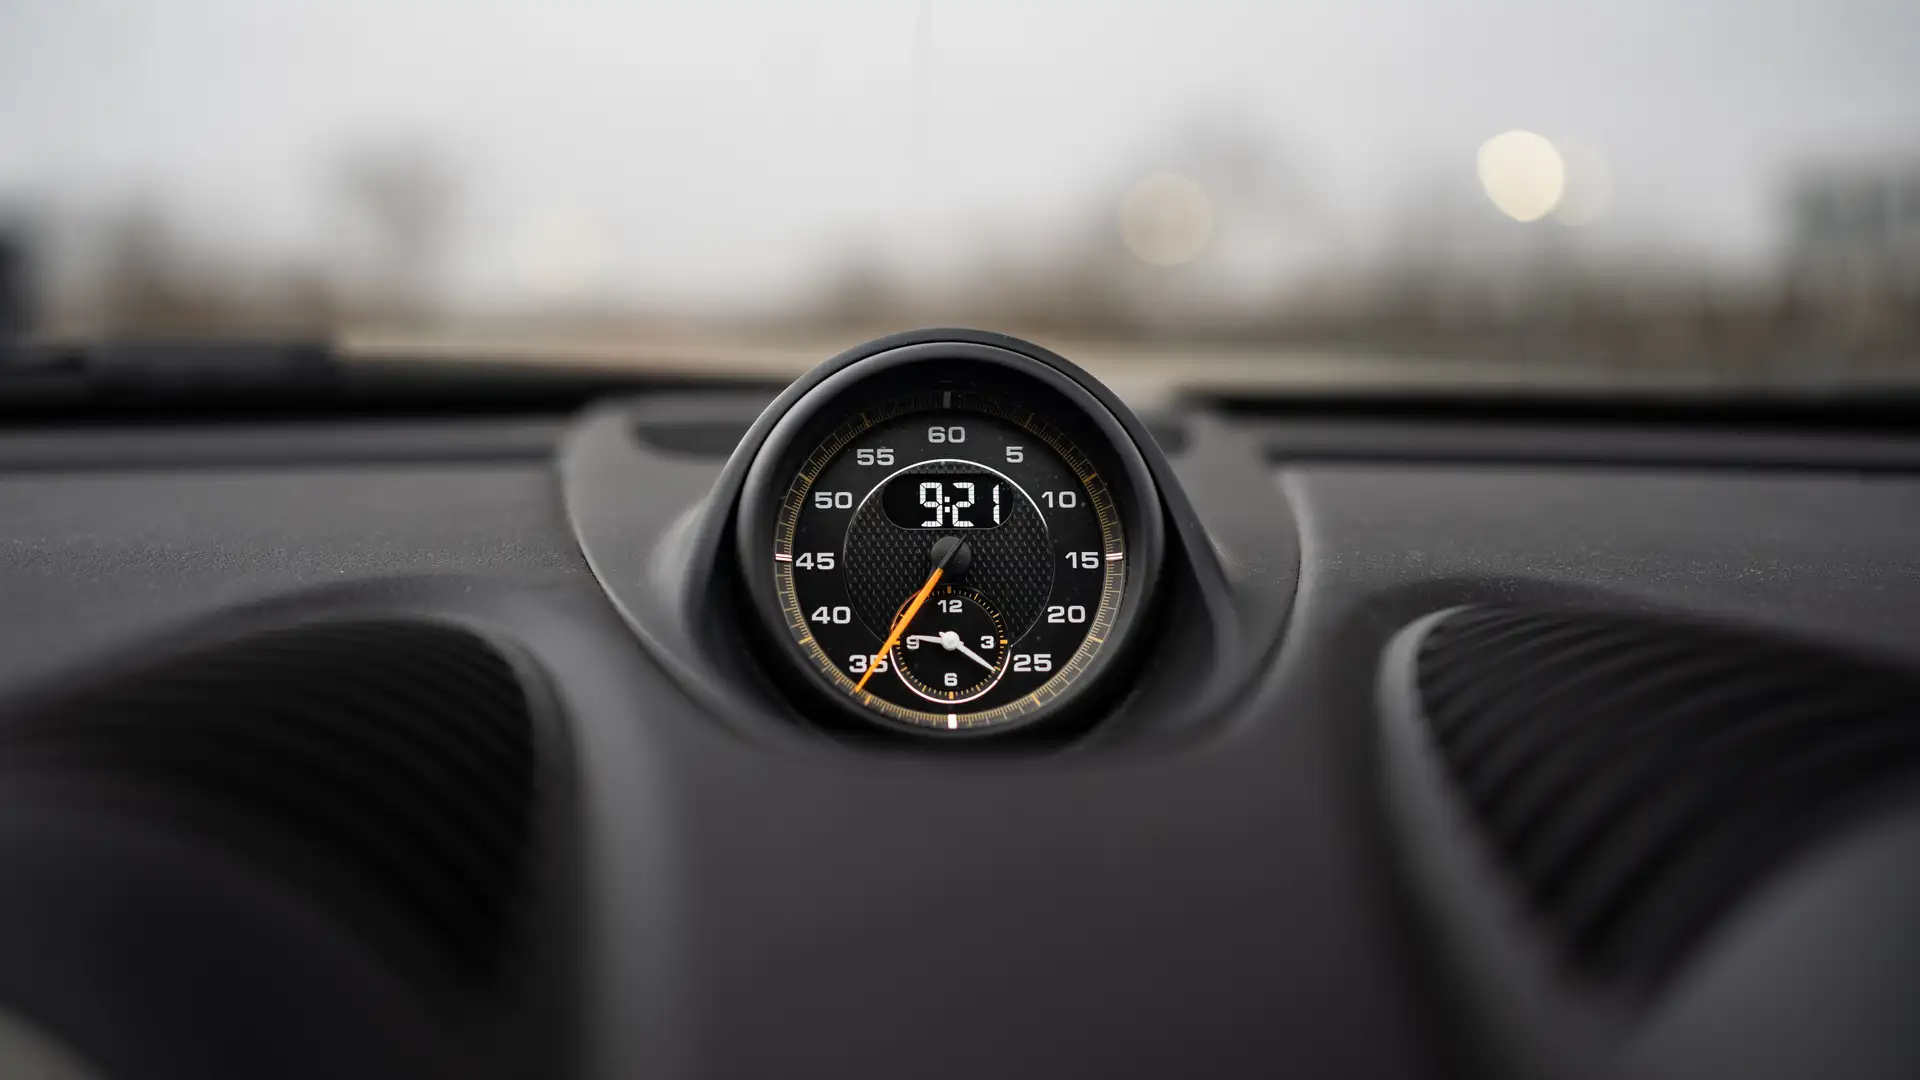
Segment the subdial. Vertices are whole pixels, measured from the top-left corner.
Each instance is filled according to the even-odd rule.
[[[940,703],[958,703],[976,698],[990,690],[1004,673],[1008,657],[1008,639],[1003,622],[996,608],[976,591],[950,584],[937,585],[902,633],[890,654],[901,681],[919,696]]]

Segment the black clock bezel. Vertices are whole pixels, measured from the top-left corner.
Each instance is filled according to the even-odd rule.
[[[744,481],[736,515],[735,555],[755,627],[790,671],[833,715],[897,732],[942,740],[973,739],[1032,729],[1075,714],[1112,682],[1119,662],[1139,639],[1143,614],[1150,609],[1160,575],[1166,528],[1158,489],[1138,446],[1109,408],[1072,373],[1030,355],[996,345],[956,340],[895,345],[850,363],[809,389],[780,417],[756,453]],[[867,708],[828,681],[789,630],[776,594],[773,560],[775,522],[781,499],[805,455],[860,402],[907,392],[961,386],[977,388],[984,384],[1003,397],[1072,410],[1071,416],[1048,416],[1048,421],[1079,435],[1080,450],[1102,463],[1119,509],[1129,552],[1127,582],[1109,636],[1068,691],[1017,718],[991,725],[946,730],[896,720]]]

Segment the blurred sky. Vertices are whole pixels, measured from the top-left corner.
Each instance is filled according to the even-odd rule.
[[[576,258],[581,277],[608,294],[721,298],[791,286],[844,250],[874,249],[916,266],[961,263],[985,242],[1041,243],[1087,220],[1111,220],[1120,191],[1198,122],[1252,132],[1293,168],[1315,216],[1354,246],[1391,227],[1432,187],[1473,189],[1475,147],[1497,132],[1522,127],[1597,148],[1614,174],[1608,214],[1585,230],[1596,244],[1664,246],[1732,267],[1756,263],[1779,241],[1782,183],[1796,164],[1920,150],[1920,4],[1816,0],[1374,1],[1315,4],[1181,0],[1160,3],[957,0],[811,3],[359,0],[128,3],[0,0],[0,202],[68,219],[144,199],[162,208],[202,244],[258,258],[325,258],[336,238],[340,161],[364,147],[401,143],[442,153],[460,177],[449,261],[457,295],[501,298],[528,287],[528,258]]]

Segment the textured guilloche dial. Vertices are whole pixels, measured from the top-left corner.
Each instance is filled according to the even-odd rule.
[[[777,517],[773,549],[776,589],[789,631],[821,673],[864,708],[895,722],[949,730],[1012,723],[1066,693],[1105,643],[1127,583],[1127,555],[1119,510],[1094,463],[1058,428],[1034,412],[990,395],[947,392],[905,396],[859,412],[836,428],[805,458],[789,486]]]

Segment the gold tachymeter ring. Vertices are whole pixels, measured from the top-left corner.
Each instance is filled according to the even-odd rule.
[[[1126,590],[1129,563],[1120,509],[1092,461],[1058,428],[1029,409],[1008,404],[996,396],[968,392],[930,391],[901,397],[860,411],[825,437],[802,462],[780,504],[774,525],[773,582],[782,620],[805,657],[831,685],[870,712],[897,723],[932,730],[966,730],[1012,726],[1072,692],[1111,636]],[[975,412],[1003,420],[1029,433],[1054,452],[1070,471],[1097,524],[1100,579],[1098,602],[1086,613],[1085,632],[1066,662],[1052,661],[1052,676],[1023,696],[989,709],[931,711],[902,705],[857,687],[856,677],[841,668],[815,638],[796,588],[794,567],[796,531],[818,478],[854,440],[879,425],[909,414],[950,410]]]
[[[1004,622],[996,608],[976,591],[952,585],[940,585],[930,595],[926,604],[932,609],[920,614],[892,650],[889,658],[893,671],[907,688],[928,701],[945,706],[973,701],[991,691],[1005,674],[1012,653]],[[914,669],[934,657],[949,661],[939,666],[956,670],[954,686],[935,685]],[[941,610],[941,601],[953,602],[959,610],[949,613]],[[965,682],[956,677],[963,673],[973,681]],[[938,642],[925,639],[937,636],[943,639]]]

